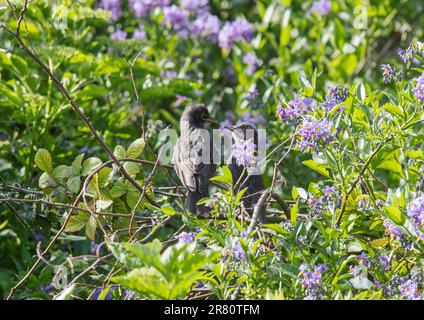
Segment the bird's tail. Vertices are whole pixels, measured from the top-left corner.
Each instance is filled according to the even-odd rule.
[[[210,209],[204,205],[197,205],[197,202],[203,198],[207,197],[207,194],[201,194],[197,192],[194,192],[188,191],[186,196],[185,205],[185,209],[190,212],[197,216],[204,216],[204,217],[208,215]]]

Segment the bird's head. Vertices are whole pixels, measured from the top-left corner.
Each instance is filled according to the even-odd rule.
[[[251,124],[247,122],[242,122],[232,127],[232,131],[233,137],[237,140],[247,140],[254,139],[255,142],[257,139],[257,131],[255,127]]]
[[[211,117],[207,108],[202,104],[192,104],[188,106],[185,109],[181,118],[182,124],[187,122],[190,126],[197,127],[203,127],[208,123],[216,123],[216,121]]]

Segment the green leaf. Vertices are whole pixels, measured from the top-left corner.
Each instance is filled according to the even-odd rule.
[[[125,158],[126,156],[126,152],[125,148],[121,145],[117,145],[114,150],[114,155],[119,159]]]
[[[70,176],[67,181],[67,186],[70,191],[74,193],[78,193],[79,192],[81,183],[80,182],[80,176]]]
[[[50,187],[56,187],[57,185],[56,181],[54,179],[49,173],[45,172],[40,176],[39,181],[39,187],[42,189]]]
[[[135,175],[140,172],[140,169],[139,164],[132,162],[125,162],[123,166],[127,173],[131,175]]]
[[[127,187],[125,183],[123,182],[119,182],[115,183],[109,192],[109,195],[113,198],[117,198],[122,196],[123,195],[127,192]]]
[[[393,115],[400,119],[402,119],[404,116],[402,109],[398,106],[394,105],[390,103],[386,103],[383,107],[383,109],[387,111]]]
[[[90,214],[85,212],[80,212],[79,214],[71,217],[70,218],[65,228],[65,232],[76,232],[84,228],[88,221],[90,217]]]
[[[38,167],[40,169],[45,172],[46,172],[50,173],[52,170],[52,161],[51,156],[48,150],[44,149],[39,149],[36,154],[35,157],[35,163]]]
[[[397,161],[393,160],[387,160],[379,164],[377,168],[387,170],[400,174],[402,173],[402,167]]]
[[[97,227],[97,222],[94,216],[90,215],[89,220],[88,218],[88,222],[86,225],[86,233],[87,237],[91,240],[94,240],[95,236],[95,234]]]
[[[307,161],[303,161],[302,163],[313,170],[324,176],[328,178],[330,178],[329,172],[326,169],[329,167],[326,165],[317,163],[316,161],[312,160],[305,160]]]
[[[405,216],[405,214],[401,212],[401,211],[398,207],[392,206],[386,206],[388,207],[384,207],[387,217],[388,217],[394,222],[399,225],[403,225],[406,219]]]
[[[79,154],[72,163],[71,167],[73,176],[74,175],[80,175],[81,171],[81,167],[83,158],[84,158],[84,154]]]
[[[96,206],[97,210],[103,210],[108,208],[113,204],[113,200],[96,200]]]
[[[102,164],[102,162],[99,158],[95,157],[91,157],[87,159],[86,159],[82,165],[81,174],[82,176],[86,176],[88,175],[95,169]]]
[[[145,147],[145,143],[144,139],[141,138],[136,140],[128,147],[127,153],[127,157],[132,158],[138,158],[144,149]]]
[[[59,166],[53,169],[53,176],[57,179],[63,179],[69,177],[69,176],[71,173],[72,172],[71,167],[64,165],[59,165]]]
[[[169,204],[165,204],[161,206],[161,211],[166,215],[170,216],[175,215],[175,209]]]
[[[297,203],[292,207],[291,212],[290,218],[292,225],[296,225],[297,220],[298,208],[299,204],[299,200],[295,202]]]

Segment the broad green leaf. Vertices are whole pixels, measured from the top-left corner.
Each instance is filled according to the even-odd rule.
[[[88,221],[90,217],[90,213],[80,211],[79,214],[71,217],[70,218],[65,228],[65,232],[76,232],[84,228]]]
[[[136,140],[128,147],[127,153],[127,157],[132,158],[138,158],[144,149],[145,145],[145,143],[144,139],[141,138]]]
[[[402,167],[397,161],[393,160],[387,160],[379,164],[377,168],[387,170],[400,174],[402,173]]]
[[[80,180],[80,176],[70,176],[67,181],[67,186],[70,191],[74,193],[78,193],[80,190],[81,183]]]
[[[39,181],[39,187],[42,189],[50,187],[56,187],[57,185],[56,181],[54,179],[49,173],[45,172],[40,176]]]
[[[405,221],[405,214],[401,212],[401,211],[398,207],[392,206],[386,206],[388,207],[384,207],[386,214],[389,218],[397,224],[399,225],[403,225]]]
[[[121,182],[116,182],[118,183],[115,183],[109,192],[109,194],[112,198],[116,198],[120,197],[126,193],[127,191],[127,187],[125,183]]]
[[[114,150],[114,155],[119,159],[125,158],[127,155],[126,156],[126,151],[124,147],[121,145],[117,145]]]
[[[48,150],[44,149],[39,149],[36,154],[35,157],[35,162],[39,169],[43,170],[42,171],[50,173],[52,170],[52,161],[51,156]]]
[[[95,157],[90,157],[84,161],[82,165],[81,174],[82,176],[86,176],[90,174],[93,170],[102,164],[102,162],[99,158]]]
[[[326,165],[317,163],[316,161],[312,160],[305,160],[307,161],[303,161],[302,163],[313,170],[328,178],[330,178],[329,172],[326,169],[329,167]]]
[[[297,203],[292,207],[291,212],[290,218],[292,225],[296,225],[297,220],[298,208],[299,204],[299,200],[295,202]]]
[[[71,173],[72,172],[71,167],[64,165],[60,165],[53,169],[53,176],[57,179],[63,179],[69,177],[69,176]]]
[[[94,216],[90,215],[90,216],[86,225],[86,233],[87,237],[91,240],[94,240],[95,236],[95,234],[97,227],[97,222]]]
[[[161,206],[161,211],[166,215],[170,216],[175,215],[175,209],[169,204],[165,204]]]

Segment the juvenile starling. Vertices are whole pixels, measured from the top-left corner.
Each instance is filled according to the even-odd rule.
[[[263,176],[260,174],[250,175],[246,167],[237,163],[236,159],[231,156],[228,166],[232,173],[234,190],[237,193],[246,188],[247,189],[241,200],[242,205],[249,215],[252,216],[254,208],[260,197],[264,189]],[[256,155],[258,151],[258,132],[254,126],[246,122],[243,122],[231,128],[233,129],[232,135],[233,139],[233,144],[241,145],[242,141],[252,138],[255,145]],[[258,220],[261,223],[266,223],[266,216],[263,207],[259,213]]]
[[[213,140],[205,128],[206,123],[216,123],[211,117],[206,107],[201,104],[192,104],[185,108],[180,120],[181,135],[178,140],[173,153],[174,168],[183,185],[187,190],[187,194],[185,202],[185,209],[190,212],[198,216],[206,216],[210,208],[196,204],[202,198],[208,197],[209,180],[214,174],[216,167],[213,163]]]

